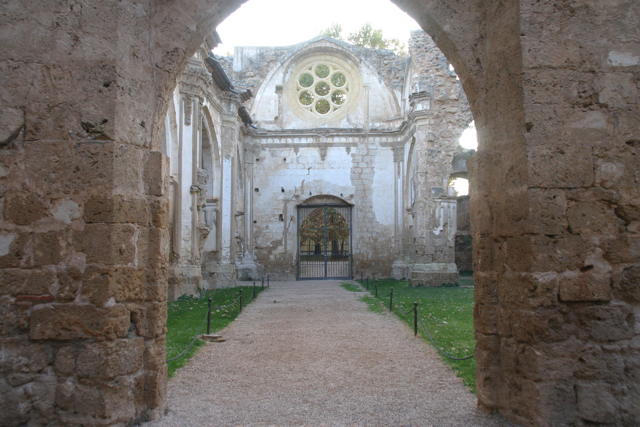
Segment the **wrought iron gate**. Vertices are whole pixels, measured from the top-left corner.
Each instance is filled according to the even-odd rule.
[[[351,206],[339,205],[323,205],[319,206],[298,206],[298,279],[352,279],[352,216]]]

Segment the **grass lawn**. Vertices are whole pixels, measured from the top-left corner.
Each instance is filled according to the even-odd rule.
[[[218,289],[205,292],[202,298],[181,297],[178,301],[168,303],[168,312],[166,342],[167,360],[180,354],[190,344],[201,325],[207,312],[208,304],[208,298],[213,298],[212,306],[224,306],[229,304],[238,297],[240,288],[243,290],[245,304],[252,296],[253,288],[244,286],[226,289]],[[211,333],[219,331],[231,323],[239,313],[239,307],[237,303],[228,309],[220,309],[212,310],[211,319]],[[196,353],[198,348],[203,345],[204,341],[198,339],[191,348],[183,357],[168,363],[168,376],[172,377],[177,369],[185,365],[192,356]],[[261,293],[261,287],[256,286],[256,294]],[[201,333],[206,333],[206,321]]]
[[[394,290],[394,313],[413,329],[414,322],[413,313],[406,315],[395,309],[396,304],[404,311],[412,310],[414,301],[418,303],[419,314],[422,318],[427,329],[438,346],[449,355],[456,357],[463,357],[473,354],[475,346],[473,323],[474,292],[473,288],[447,287],[410,287],[408,281],[399,281],[391,279],[387,279],[378,281],[378,299],[374,295],[374,282],[370,281],[370,294],[360,299],[369,304],[370,310],[380,313],[389,308],[389,297],[382,299],[389,294],[392,286]],[[442,356],[446,363],[450,365],[463,380],[465,384],[475,393],[475,359],[456,361]],[[473,286],[473,278],[465,277],[465,285]],[[418,335],[428,342],[428,338],[423,336],[420,325]],[[362,285],[365,289],[366,281]]]

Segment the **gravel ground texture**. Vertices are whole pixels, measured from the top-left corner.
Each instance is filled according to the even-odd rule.
[[[219,333],[228,340],[221,343],[207,343],[168,383],[168,409],[163,417],[147,426],[459,426],[516,426],[499,416],[486,414],[476,408],[476,398],[430,346],[414,336],[411,330],[391,314],[374,314],[359,298],[364,293],[352,293],[340,287],[341,281],[312,281],[272,282],[270,289],[264,292],[227,328]]]

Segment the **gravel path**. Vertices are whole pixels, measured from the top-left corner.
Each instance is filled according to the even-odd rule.
[[[228,341],[204,345],[195,357],[168,382],[168,414],[148,426],[460,426],[513,426],[502,418],[485,414],[476,408],[476,399],[429,345],[413,337],[412,331],[392,315],[381,315],[370,312],[366,304],[358,300],[362,293],[349,292],[340,287],[340,281],[299,281],[295,282],[271,282],[271,288],[260,295],[222,334]]]

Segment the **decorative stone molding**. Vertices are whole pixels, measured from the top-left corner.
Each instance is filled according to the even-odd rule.
[[[394,162],[404,162],[405,150],[404,146],[400,146],[402,147],[398,147],[392,148],[392,150],[394,158]]]

